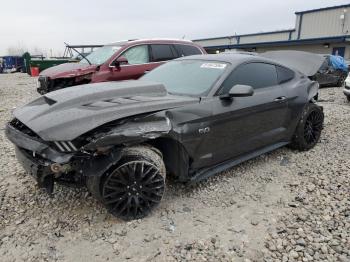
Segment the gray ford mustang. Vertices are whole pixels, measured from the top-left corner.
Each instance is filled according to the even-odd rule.
[[[322,108],[316,104],[314,98],[318,92],[318,84],[308,79],[307,75],[313,72],[301,72],[315,68],[323,61],[306,59],[303,65],[299,59],[294,63],[285,55],[268,54],[262,55],[235,54],[204,55],[181,58],[165,64],[134,81],[100,83],[68,88],[47,94],[14,111],[14,118],[6,127],[7,138],[15,144],[17,157],[25,169],[37,180],[38,184],[49,192],[53,191],[54,183],[85,186],[101,201],[112,214],[126,220],[144,217],[160,202],[164,193],[166,174],[174,177],[183,182],[195,182],[206,178],[249,159],[286,145],[299,150],[307,150],[315,146],[320,137],[324,118]]]

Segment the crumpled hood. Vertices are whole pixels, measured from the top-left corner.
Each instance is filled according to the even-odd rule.
[[[96,71],[97,65],[92,65],[81,63],[65,63],[52,67],[51,67],[45,70],[40,73],[40,76],[44,76],[49,77],[52,79],[61,78],[67,78],[88,74]]]
[[[47,94],[14,111],[14,116],[42,138],[47,141],[70,141],[89,131],[106,123],[127,117],[145,113],[149,113],[181,106],[186,104],[199,102],[199,98],[169,95],[162,84],[137,80],[130,80],[119,82],[108,82],[84,85],[67,88],[53,92]]]

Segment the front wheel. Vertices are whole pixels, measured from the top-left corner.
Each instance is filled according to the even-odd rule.
[[[324,118],[324,114],[321,107],[315,104],[311,103],[306,106],[303,112],[291,142],[290,147],[297,149],[301,151],[305,151],[310,149],[314,147],[319,140],[323,128]]]
[[[97,181],[95,180],[99,185],[100,194],[99,198],[111,214],[124,220],[130,220],[142,218],[149,214],[151,210],[155,208],[160,202],[163,196],[165,188],[165,167],[160,153],[147,146],[131,147],[124,150],[123,155],[120,161]]]

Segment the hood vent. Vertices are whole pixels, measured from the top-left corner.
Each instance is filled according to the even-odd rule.
[[[48,105],[52,105],[56,103],[56,101],[52,99],[45,96],[43,96],[45,100],[45,101]]]
[[[137,100],[129,98],[118,98],[116,99],[109,99],[100,101],[92,102],[94,103],[84,104],[83,106],[95,108],[103,108],[112,107],[118,105],[125,104],[129,104],[139,102],[139,100]]]

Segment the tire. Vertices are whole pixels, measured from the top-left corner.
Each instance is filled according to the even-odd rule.
[[[350,96],[346,96],[348,102],[350,102]]]
[[[111,214],[126,221],[143,218],[149,214],[160,202],[164,194],[165,186],[165,179],[166,175],[164,162],[159,152],[148,146],[137,146],[129,148],[123,150],[121,160],[109,170],[102,177],[92,177],[87,179],[87,186],[93,195],[95,195],[104,205]]]
[[[309,103],[304,110],[298,124],[290,145],[291,148],[296,149],[300,151],[304,151],[308,150],[312,148],[316,145],[319,140],[323,126],[324,118],[324,114],[321,107],[313,103]]]
[[[337,87],[343,87],[345,83],[345,81],[347,77],[347,75],[343,75],[345,76],[341,76],[337,83]]]

